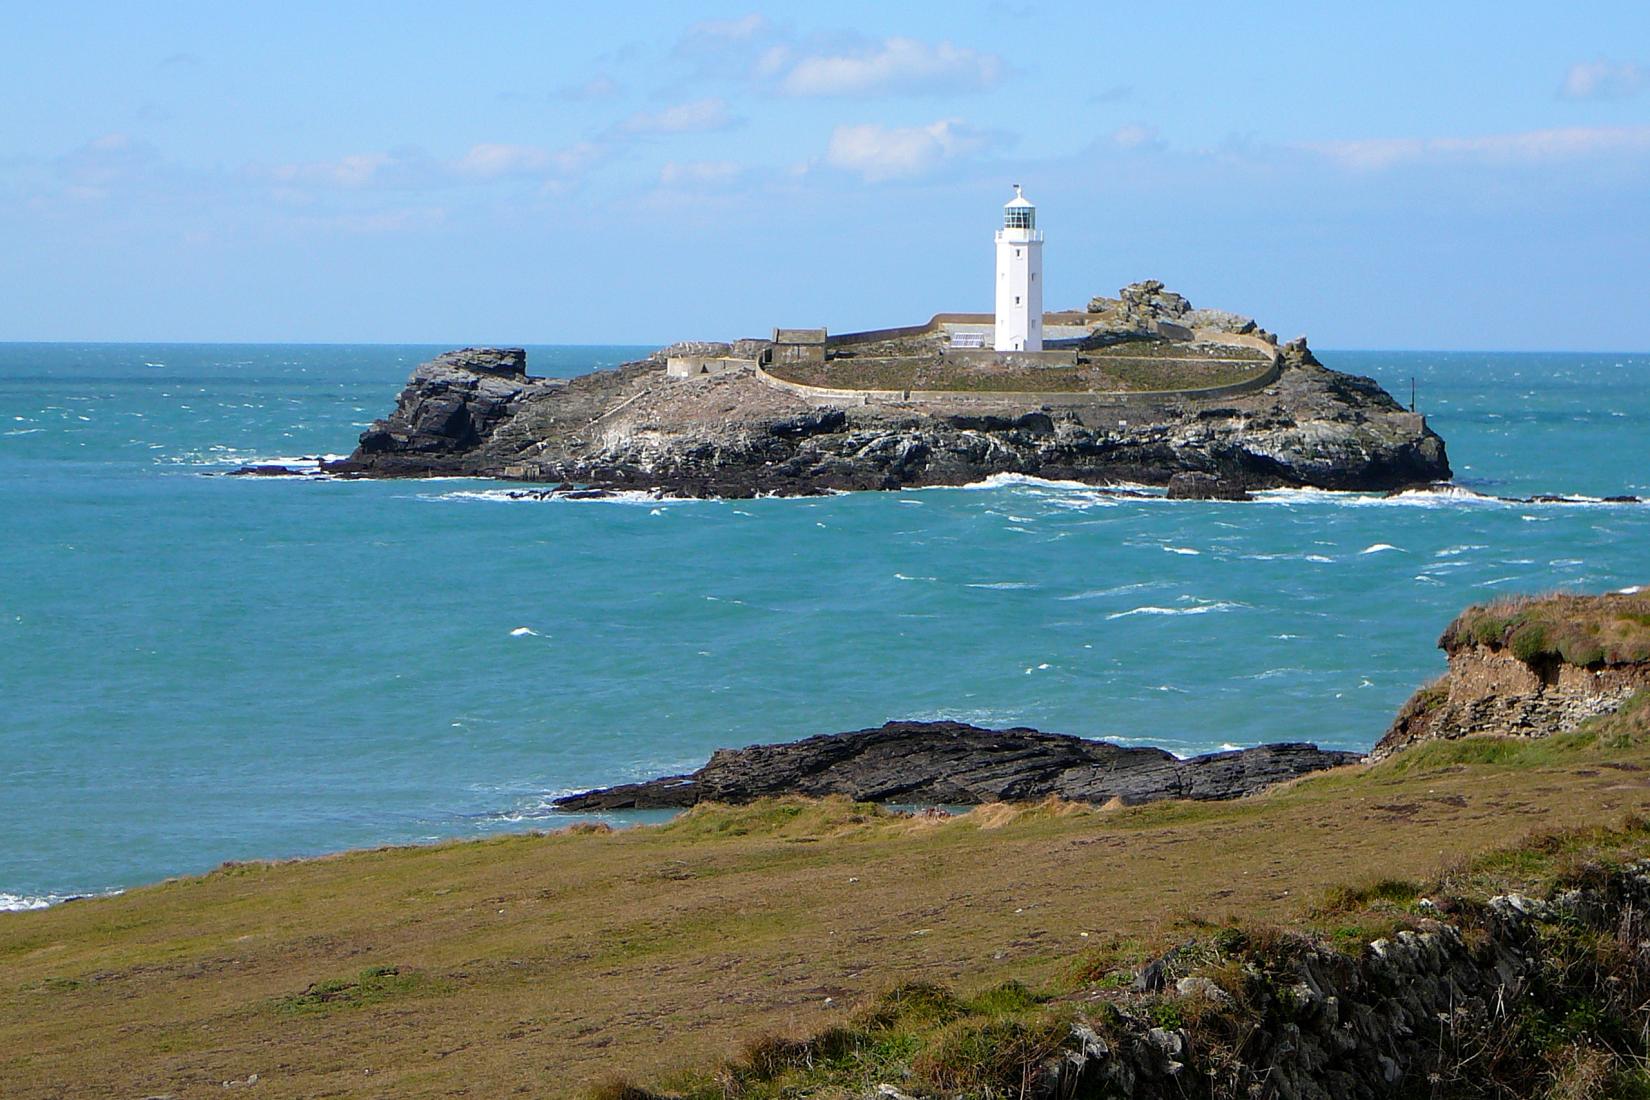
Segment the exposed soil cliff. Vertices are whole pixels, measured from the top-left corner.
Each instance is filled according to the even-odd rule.
[[[1562,595],[1507,600],[1468,609],[1449,626],[1438,642],[1448,655],[1449,673],[1412,695],[1371,755],[1377,760],[1419,742],[1483,734],[1537,736],[1567,733],[1591,718],[1620,711],[1639,692],[1650,690],[1650,592],[1593,596]]]
[[[1249,488],[1288,486],[1380,490],[1434,482],[1451,476],[1442,439],[1371,380],[1328,370],[1299,342],[1284,347],[1279,378],[1260,391],[1213,401],[1164,397],[1126,406],[980,406],[966,400],[834,406],[776,388],[747,370],[693,378],[668,378],[661,357],[565,380],[527,377],[519,350],[473,349],[449,353],[416,369],[389,417],[373,423],[350,458],[325,466],[341,476],[391,477],[458,475],[512,477],[602,489],[640,489],[685,496],[743,496],[970,483],[994,474],[1013,473],[1099,484],[1127,481],[1166,485],[1179,472],[1206,473]]]

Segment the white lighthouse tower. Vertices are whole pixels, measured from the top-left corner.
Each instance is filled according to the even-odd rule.
[[[1035,206],[1022,195],[1020,184],[1014,184],[1015,196],[1004,208],[1004,227],[996,232],[996,283],[994,348],[998,351],[1041,351],[1043,342],[1042,233],[1036,229]]]

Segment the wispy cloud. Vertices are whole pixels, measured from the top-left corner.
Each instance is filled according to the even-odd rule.
[[[329,160],[248,166],[245,175],[288,187],[314,187],[349,190],[427,190],[471,183],[485,183],[513,178],[548,183],[565,182],[566,178],[583,174],[605,155],[604,147],[590,141],[557,149],[505,143],[477,143],[459,155],[445,158],[432,156],[416,148],[348,154]]]
[[[987,145],[987,135],[954,119],[943,119],[925,126],[900,128],[870,124],[838,126],[830,137],[825,159],[830,166],[855,173],[872,182],[917,176],[930,172],[945,162],[979,151]]]
[[[672,105],[655,112],[638,112],[621,121],[618,128],[624,133],[642,136],[709,132],[729,129],[739,122],[731,113],[726,101],[715,96]]]
[[[1567,72],[1559,90],[1561,98],[1580,100],[1625,98],[1650,88],[1650,67],[1631,62],[1619,62],[1600,59],[1575,64]]]
[[[727,184],[738,177],[743,169],[739,164],[729,161],[695,161],[685,162],[669,161],[660,169],[659,184],[663,187],[684,188]]]
[[[557,99],[574,102],[587,102],[609,99],[617,95],[621,89],[619,83],[606,73],[600,73],[590,79],[558,88],[552,94]]]
[[[1466,161],[1516,163],[1530,163],[1619,154],[1650,153],[1650,126],[1628,127],[1568,128],[1538,130],[1507,134],[1468,137],[1363,139],[1309,144],[1303,147],[1349,169],[1369,172],[1418,161]]]
[[[989,89],[1000,81],[1006,68],[1001,56],[942,41],[932,43],[904,37],[893,37],[851,49],[828,52],[801,52],[785,46],[776,46],[760,59],[757,70],[771,75],[779,92],[794,96],[857,96],[942,93]]]

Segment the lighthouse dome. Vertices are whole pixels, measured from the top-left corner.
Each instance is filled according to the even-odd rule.
[[[1024,197],[1019,184],[1015,184],[1015,197],[1004,205],[1004,227],[1011,229],[1035,229],[1035,205]]]

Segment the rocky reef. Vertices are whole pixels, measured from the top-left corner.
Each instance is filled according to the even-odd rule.
[[[1130,747],[1022,728],[991,730],[956,722],[891,722],[881,727],[812,737],[796,742],[717,751],[706,765],[694,773],[566,796],[555,801],[559,809],[575,811],[684,807],[701,802],[742,803],[773,795],[845,795],[857,801],[967,805],[1057,797],[1071,801],[1136,803],[1169,798],[1215,800],[1239,797],[1306,773],[1359,761],[1359,754],[1319,749],[1311,744],[1276,744],[1181,759],[1159,749]]]
[[[647,490],[666,495],[744,497],[971,483],[996,474],[1017,474],[1098,484],[1125,482],[1166,485],[1179,473],[1207,474],[1228,498],[1248,490],[1287,486],[1383,491],[1437,482],[1451,476],[1443,440],[1371,379],[1329,370],[1298,340],[1276,349],[1277,375],[1257,387],[1218,398],[1158,391],[1105,400],[1050,401],[1047,393],[982,401],[965,391],[913,400],[866,402],[848,394],[824,398],[774,383],[753,367],[682,379],[666,375],[668,354],[762,357],[769,342],[743,341],[736,344],[676,346],[642,361],[565,380],[530,377],[522,350],[473,348],[448,353],[415,369],[390,415],[370,426],[349,458],[325,465],[328,474],[357,477],[482,476],[538,481],[585,490]],[[1184,299],[1138,283],[1096,322],[1093,340],[1160,340],[1153,332],[1189,333],[1188,320],[1212,332],[1255,333],[1252,320],[1218,311],[1191,311]]]
[[[1650,593],[1641,591],[1590,596],[1569,594],[1513,598],[1467,609],[1446,628],[1438,643],[1448,656],[1449,672],[1412,695],[1371,754],[1377,760],[1421,742],[1478,735],[1545,736],[1570,732],[1590,719],[1620,713],[1638,693],[1650,691]]]

